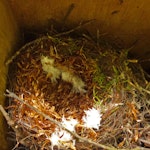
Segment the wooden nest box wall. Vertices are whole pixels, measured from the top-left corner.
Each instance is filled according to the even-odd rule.
[[[92,20],[90,24],[86,24],[82,27],[95,37],[98,31],[101,39],[103,38],[116,46],[121,49],[133,47],[131,51],[135,57],[145,61],[141,63],[146,67],[150,67],[149,62],[150,61],[146,61],[150,57],[150,51],[149,53],[150,45],[149,41],[150,37],[150,19],[149,21],[150,16],[149,1],[145,1],[139,0],[135,1],[125,0],[114,0],[110,1],[96,0],[92,1],[92,0],[88,1],[82,0],[79,2],[76,0],[66,0],[65,2],[62,0],[58,1],[50,0],[52,1],[47,0],[41,1],[43,0],[27,0],[25,3],[23,0],[17,1],[19,0],[12,0],[13,11],[16,15],[17,21],[18,19],[20,24],[23,28],[34,29],[38,29],[44,27],[48,27],[52,24],[55,25],[55,23],[61,25],[60,28],[66,27],[74,28],[82,23]]]

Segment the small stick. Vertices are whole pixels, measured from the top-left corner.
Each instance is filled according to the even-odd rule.
[[[19,143],[22,143],[20,144],[25,145],[25,141],[24,143],[25,139],[26,139],[29,137],[25,137],[24,139],[21,139],[22,135],[21,130],[20,132],[18,128],[16,128],[16,125],[14,121],[10,118],[8,114],[5,110],[1,104],[0,106],[0,110],[5,118],[9,126],[12,128],[16,135],[16,139],[17,143],[13,149],[16,149],[14,148],[18,147]],[[19,141],[17,140],[20,139]]]
[[[15,58],[24,50],[26,49],[26,47],[30,46],[35,43],[37,43],[43,40],[48,39],[53,39],[52,37],[48,35],[49,36],[44,36],[30,42],[26,44],[17,51],[16,52],[13,56],[6,61],[5,64],[7,66],[11,63],[12,63]],[[79,29],[83,26],[89,24],[94,21],[96,20],[94,19],[90,20],[87,21],[83,22],[82,22],[76,27],[72,29],[65,32],[59,33],[52,36],[55,37],[53,38],[58,37],[62,36],[67,35]]]
[[[42,36],[44,37],[41,37],[24,45],[24,46],[17,51],[16,52],[12,57],[5,62],[5,64],[6,66],[10,64],[11,62],[12,64],[12,62],[22,51],[26,49],[26,47],[28,47],[35,43],[37,43],[41,41],[47,39],[51,39],[47,36]]]
[[[79,29],[83,26],[87,25],[93,22],[94,21],[96,20],[94,19],[90,20],[84,22],[80,22],[80,24],[76,27],[65,32],[63,32],[53,35],[54,37],[58,37],[62,36],[67,35]]]
[[[91,140],[80,136],[76,133],[69,130],[65,127],[59,122],[56,120],[55,120],[44,113],[40,111],[34,107],[30,105],[22,99],[18,97],[15,93],[11,92],[8,90],[6,90],[7,94],[4,95],[15,99],[16,99],[27,106],[31,109],[33,110],[44,117],[44,118],[49,120],[61,128],[65,130],[71,134],[73,136],[83,142],[84,142],[94,145],[94,146],[102,148],[108,150],[118,150],[115,148],[106,146],[95,142]]]
[[[63,16],[62,24],[64,25],[69,16],[75,7],[75,4],[73,2],[69,7],[64,17]]]
[[[150,141],[142,139],[139,139],[139,141],[144,143],[146,146],[146,144],[150,146]]]
[[[9,126],[11,126],[14,131],[17,130],[15,128],[15,124],[13,120],[11,120],[8,114],[5,110],[1,104],[0,106],[0,110],[5,118]]]

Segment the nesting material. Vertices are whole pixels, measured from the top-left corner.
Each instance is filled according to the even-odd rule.
[[[147,114],[150,107],[148,100],[150,97],[150,84],[145,78],[144,73],[138,64],[133,64],[132,61],[127,58],[127,51],[123,51],[118,53],[111,49],[99,47],[95,43],[84,38],[79,39],[61,38],[43,37],[25,45],[17,54],[10,65],[9,80],[9,90],[16,94],[19,98],[11,98],[9,107],[8,108],[10,118],[14,123],[17,131],[17,141],[31,149],[70,149],[74,150],[87,149],[99,149],[97,148],[110,149],[111,147],[122,148],[134,148],[138,146],[142,147],[145,143],[140,140],[143,138],[148,141],[148,138],[145,131],[149,126],[149,120],[144,118],[144,114]],[[23,102],[19,100],[21,98]],[[53,122],[49,117],[53,119]],[[18,134],[21,130],[21,134]]]

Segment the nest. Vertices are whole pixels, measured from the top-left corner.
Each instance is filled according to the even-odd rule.
[[[87,149],[104,149],[127,148],[150,147],[150,143],[148,142],[150,139],[150,112],[149,114],[150,105],[149,101],[150,95],[150,83],[145,79],[145,74],[136,60],[131,60],[127,58],[128,50],[122,50],[119,54],[114,50],[104,47],[97,46],[93,41],[90,41],[85,38],[73,39],[69,37],[55,38],[47,36],[35,40],[27,44],[16,53],[11,61],[9,75],[9,90],[7,96],[11,97],[9,101],[8,111],[10,119],[13,123],[12,127],[15,132],[17,144],[19,143],[31,149],[71,149],[76,150]],[[85,113],[89,110],[97,110],[99,114],[96,119],[94,115],[93,118],[99,122],[94,126],[85,125],[85,121],[88,114]],[[73,129],[67,128],[67,125],[62,120],[68,121],[72,119],[76,122]],[[57,132],[59,135],[58,143],[52,141],[52,136],[56,131],[56,130],[62,133]],[[63,138],[65,134],[69,134],[69,139],[64,140]]]

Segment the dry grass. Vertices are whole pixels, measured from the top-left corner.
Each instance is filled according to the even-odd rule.
[[[84,38],[78,39],[73,39],[68,37],[62,38],[43,37],[25,45],[10,61],[14,61],[10,64],[9,81],[9,90],[16,94],[19,98],[23,99],[26,103],[35,108],[39,111],[59,122],[61,121],[62,116],[68,117],[71,116],[81,122],[76,128],[76,132],[79,136],[87,139],[87,141],[77,140],[75,147],[66,145],[71,149],[111,149],[124,149],[143,148],[150,147],[150,115],[149,111],[150,107],[150,83],[145,78],[145,73],[137,62],[127,58],[128,52],[126,49],[119,53],[112,49],[99,47],[95,43]],[[8,107],[10,119],[12,120],[19,131],[21,131],[20,137],[16,137],[17,141],[24,140],[23,144],[31,149],[50,149],[51,141],[47,139],[54,131],[57,125],[53,122],[47,119],[42,115],[17,99],[13,97],[10,101],[10,105]],[[42,66],[40,61],[41,55],[49,56],[55,59],[55,65],[76,75],[82,79],[86,86],[86,93],[77,93],[72,91],[72,85],[59,79],[58,79],[57,83],[52,83],[49,77],[42,69]],[[88,129],[81,127],[82,121],[82,116],[86,113],[83,111],[93,107],[100,108],[102,115],[100,130]],[[103,145],[95,145],[89,142],[88,139]],[[66,149],[66,147],[61,148]]]

